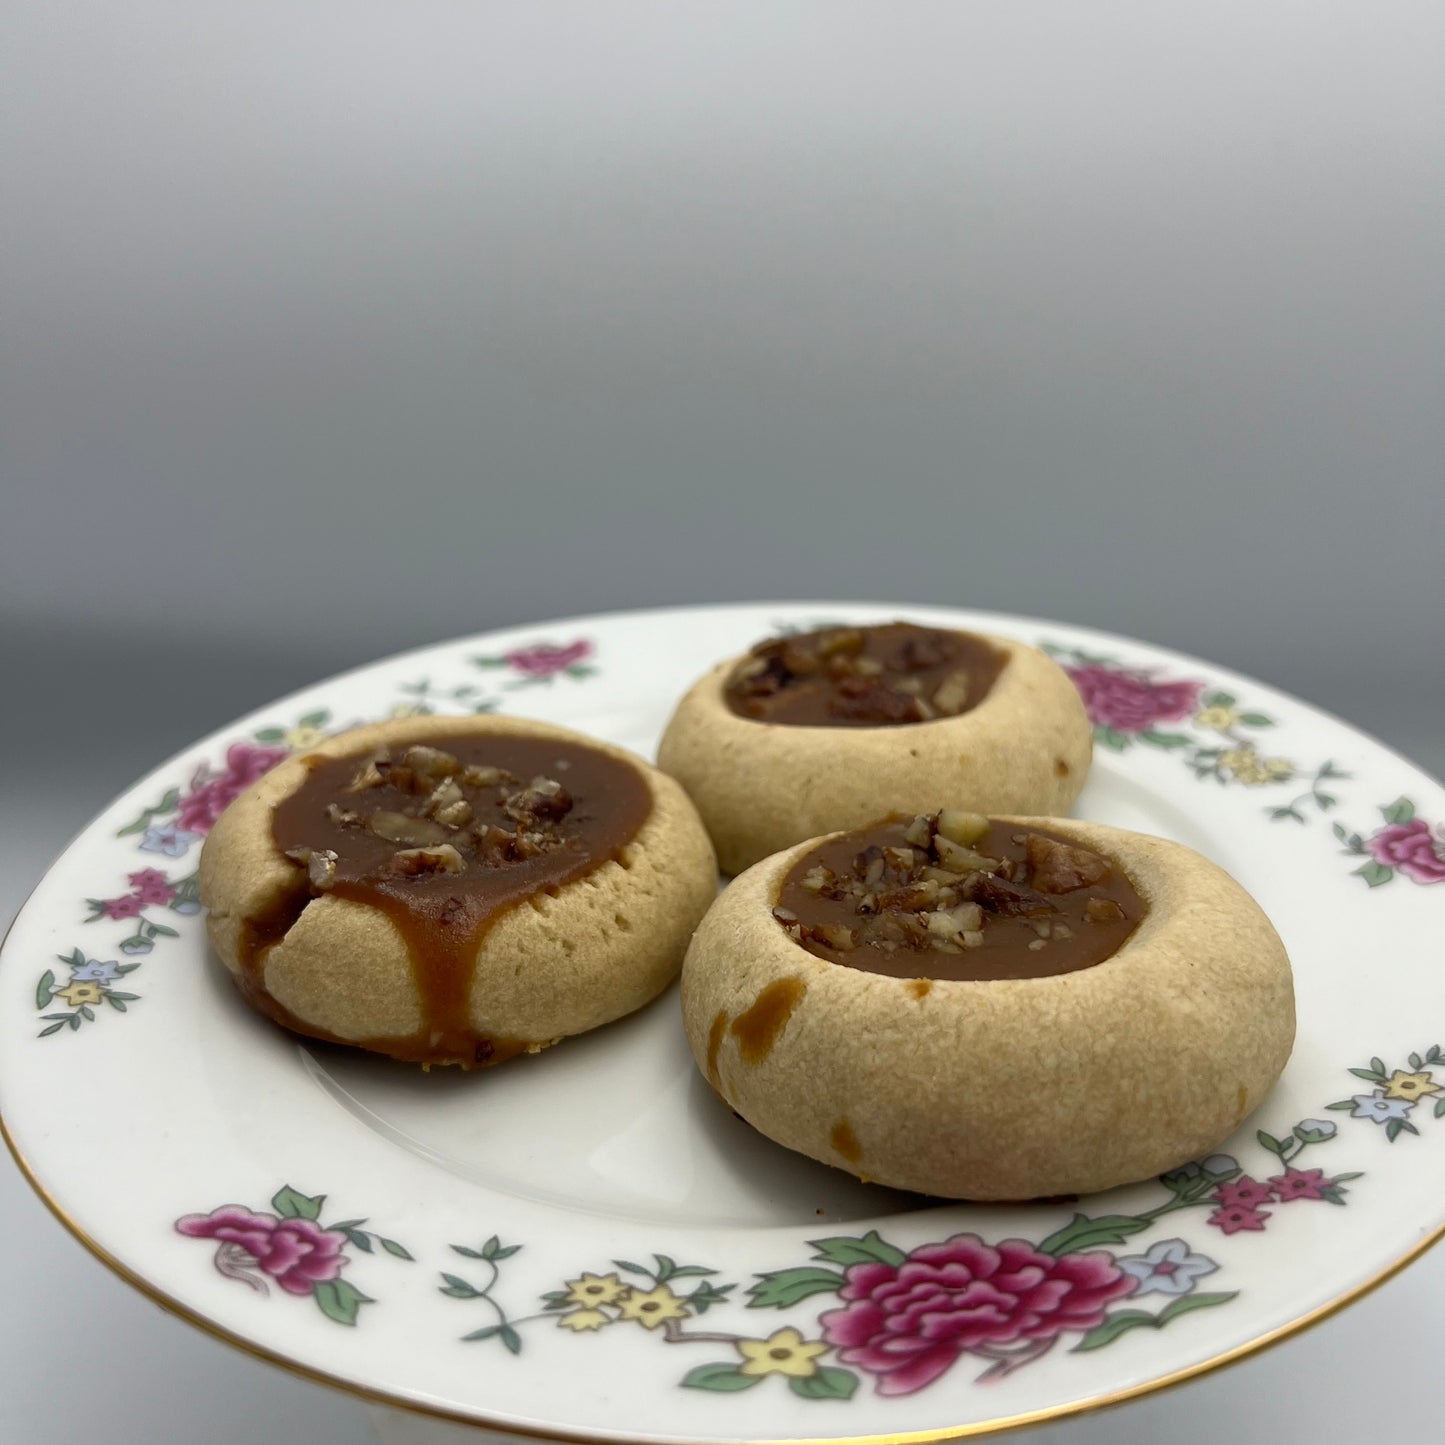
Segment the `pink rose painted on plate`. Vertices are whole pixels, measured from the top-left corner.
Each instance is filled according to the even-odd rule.
[[[1435,834],[1424,820],[1416,818],[1409,821],[1390,824],[1366,839],[1366,847],[1371,857],[1384,866],[1398,870],[1417,883],[1426,884],[1445,881],[1445,840]]]
[[[342,1251],[347,1244],[367,1255],[375,1254],[377,1245],[387,1255],[409,1261],[413,1257],[399,1242],[362,1228],[366,1219],[348,1219],[326,1227],[319,1218],[326,1196],[307,1196],[286,1184],[271,1199],[272,1212],[256,1211],[240,1204],[225,1204],[205,1214],[188,1214],[176,1220],[174,1229],[185,1237],[215,1241],[214,1268],[225,1278],[243,1283],[261,1295],[270,1295],[269,1280],[291,1296],[310,1296],[328,1320],[354,1327],[362,1306],[375,1302],[343,1277],[353,1259]]]
[[[540,683],[551,684],[560,676],[580,681],[595,674],[596,669],[591,660],[595,652],[594,644],[589,639],[577,639],[564,645],[542,642],[513,649],[499,655],[477,656],[472,659],[473,665],[485,669],[507,669],[516,675],[515,680],[504,685],[512,689]]]
[[[1415,804],[1407,797],[1402,796],[1379,809],[1383,825],[1368,835],[1352,831],[1339,822],[1334,824],[1333,833],[1344,846],[1344,852],[1365,860],[1352,871],[1373,889],[1392,881],[1398,872],[1419,886],[1445,882],[1445,830],[1417,816]]]
[[[1128,734],[1141,732],[1161,722],[1179,721],[1195,711],[1203,683],[1195,681],[1154,682],[1140,672],[1097,665],[1065,667],[1082,697],[1091,720],[1097,725]]]
[[[839,1359],[876,1376],[879,1395],[908,1395],[929,1385],[968,1353],[994,1362],[981,1378],[997,1378],[1050,1350],[1060,1333],[1091,1330],[1104,1321],[1109,1304],[1135,1291],[1138,1280],[1121,1270],[1111,1254],[1096,1250],[1051,1257],[1023,1240],[1005,1240],[992,1247],[975,1234],[962,1234],[916,1249],[900,1266],[871,1261],[850,1266],[840,1294],[847,1306],[820,1315],[824,1339],[839,1350]]]
[[[274,1279],[281,1288],[293,1294],[312,1294],[317,1283],[337,1278],[349,1260],[341,1252],[345,1237],[304,1218],[283,1219],[268,1213],[257,1213],[238,1205],[225,1205],[205,1215],[195,1214],[182,1217],[175,1225],[179,1233],[196,1238],[208,1238],[237,1247],[226,1255],[232,1269],[221,1271],[256,1285],[256,1279],[246,1277],[249,1270],[258,1270]]]
[[[289,749],[238,742],[228,747],[224,770],[217,775],[204,770],[193,780],[192,791],[179,800],[175,824],[183,831],[202,835],[207,834],[226,806],[272,768],[289,755]]]

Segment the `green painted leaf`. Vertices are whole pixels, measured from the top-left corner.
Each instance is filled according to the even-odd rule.
[[[1188,745],[1192,740],[1187,734],[1166,732],[1150,729],[1142,732],[1138,735],[1142,741],[1154,746],[1165,749],[1174,749]]]
[[[1404,1121],[1397,1119],[1391,1119],[1386,1126],[1386,1134],[1388,1142],[1393,1143],[1398,1137],[1400,1133],[1405,1126]]]
[[[504,657],[475,657],[471,659],[474,665],[486,669],[503,668],[508,665]]]
[[[1204,1292],[1182,1296],[1171,1303],[1155,1316],[1138,1310],[1125,1310],[1110,1316],[1099,1326],[1087,1333],[1073,1351],[1080,1352],[1099,1348],[1109,1344],[1130,1330],[1142,1327],[1161,1329],[1181,1315],[1201,1309],[1222,1305],[1237,1297],[1238,1291],[1224,1292]]]
[[[789,1378],[789,1386],[793,1393],[804,1399],[825,1399],[846,1401],[851,1398],[858,1386],[858,1378],[852,1371],[832,1366],[820,1366],[814,1375]]]
[[[1205,695],[1202,700],[1205,707],[1233,708],[1237,700],[1236,696],[1223,690],[1213,690]]]
[[[467,1342],[486,1340],[498,1334],[502,1328],[499,1324],[483,1327],[464,1335],[461,1339]]]
[[[146,920],[146,927],[150,935],[169,937],[174,938],[179,936],[178,932],[173,928]]]
[[[832,1263],[846,1266],[858,1263],[879,1262],[895,1266],[901,1266],[906,1258],[905,1253],[881,1238],[875,1229],[861,1237],[841,1236],[809,1241],[811,1247],[819,1252],[813,1257]]]
[[[1255,712],[1246,712],[1239,715],[1239,721],[1248,726],[1256,728],[1267,728],[1275,725],[1273,720],[1266,715]]]
[[[708,1267],[698,1266],[679,1266],[674,1269],[670,1277],[675,1278],[698,1277],[715,1275],[717,1271]]]
[[[450,1246],[453,1251],[464,1257],[477,1260],[483,1259],[484,1257],[481,1251],[464,1246],[458,1246],[454,1244]]]
[[[1414,819],[1416,810],[1412,801],[1402,795],[1392,803],[1380,809],[1385,822],[1393,824],[1408,822]]]
[[[374,1301],[345,1280],[340,1278],[332,1281],[324,1281],[317,1284],[314,1293],[316,1301],[323,1314],[340,1324],[354,1327],[361,1306]]]
[[[481,1296],[483,1292],[477,1289],[467,1281],[458,1276],[442,1271],[441,1276],[446,1282],[446,1288],[438,1291],[455,1298],[475,1298]]]
[[[348,1230],[358,1228],[366,1223],[366,1219],[362,1217],[335,1222],[324,1227],[332,1230],[344,1232]]]
[[[815,1294],[837,1292],[845,1282],[844,1277],[836,1272],[813,1267],[800,1267],[759,1275],[759,1282],[747,1291],[750,1308],[788,1308]]]
[[[1334,1177],[1331,1182],[1337,1184],[1357,1179],[1363,1176],[1363,1171],[1353,1171],[1340,1174]]]
[[[1132,739],[1124,734],[1103,725],[1095,727],[1094,733],[1096,741],[1115,751],[1124,751],[1131,745]]]
[[[1328,1104],[1324,1107],[1330,1111],[1334,1111],[1353,1110],[1355,1101],[1346,1099]]]
[[[500,1247],[493,1252],[491,1256],[492,1261],[494,1262],[506,1259],[517,1253],[523,1247],[520,1245]]]
[[[1226,1292],[1202,1292],[1185,1295],[1178,1298],[1165,1307],[1158,1316],[1158,1323],[1161,1327],[1181,1315],[1201,1309],[1225,1304],[1237,1297],[1238,1291]]]
[[[486,1260],[490,1260],[494,1258],[496,1252],[500,1247],[499,1237],[494,1234],[483,1245],[481,1251],[482,1258]]]
[[[137,1001],[141,996],[126,992],[111,991],[106,996],[112,1001],[119,1001],[126,1003]]]
[[[1317,807],[1322,811],[1327,811],[1336,805],[1338,801],[1337,797],[1316,791],[1313,795]]]
[[[107,993],[103,995],[110,1006],[116,1010],[123,1013],[127,1011],[127,1005],[125,1001],[117,995]]]
[[[91,1008],[87,1005],[80,1005],[79,1012],[87,1021],[91,1022],[95,1021],[95,1015]]]
[[[369,1237],[363,1232],[353,1229],[341,1229],[351,1244],[368,1254],[373,1252],[373,1246]]]
[[[117,975],[122,976],[135,971],[143,965],[138,962],[117,964]]]
[[[1353,1075],[1367,1081],[1384,1083],[1387,1077],[1381,1072],[1371,1069],[1351,1067],[1348,1071]]]
[[[756,1375],[743,1375],[739,1367],[731,1363],[713,1363],[696,1366],[686,1374],[680,1383],[686,1388],[723,1392],[734,1392],[750,1389],[764,1377]]]
[[[1303,824],[1307,819],[1292,806],[1279,806],[1271,809],[1269,813],[1271,820],[1278,821],[1287,818]]]
[[[180,791],[176,787],[166,792],[160,801],[154,806],[144,809],[139,817],[131,823],[118,830],[117,837],[123,837],[142,832],[149,827],[154,817],[173,811],[179,805]]]
[[[82,1020],[79,1013],[71,1013],[68,1017],[68,1024],[71,1030],[76,1031],[80,1028]]]
[[[1137,1310],[1125,1310],[1110,1316],[1104,1322],[1087,1332],[1071,1352],[1086,1352],[1109,1345],[1128,1331],[1143,1326],[1156,1327],[1155,1317],[1146,1312]]]
[[[1332,830],[1336,838],[1343,842],[1348,840],[1348,830],[1340,823],[1337,820],[1332,826]]]
[[[1356,875],[1362,877],[1369,887],[1374,888],[1387,883],[1394,878],[1394,869],[1373,859],[1352,872]]]
[[[1383,1081],[1387,1076],[1387,1069],[1385,1063],[1377,1056],[1370,1059],[1370,1066]]]
[[[1443,1094],[1435,1100],[1434,1107],[1434,1117],[1439,1118],[1445,1115],[1445,1094]]]
[[[1420,1055],[1415,1052],[1411,1052],[1408,1057],[1409,1066],[1413,1070],[1418,1071],[1423,1068],[1423,1061]]]
[[[1284,1145],[1276,1138],[1263,1130],[1258,1130],[1256,1136],[1257,1140],[1261,1146],[1273,1154],[1283,1159],[1284,1155]]]
[[[407,1249],[395,1240],[381,1236],[376,1236],[382,1248],[391,1256],[413,1262],[414,1258]]]
[[[675,1262],[671,1257],[655,1253],[654,1258],[657,1264],[656,1279],[659,1283],[666,1282],[675,1272],[677,1267]]]
[[[328,709],[321,709],[302,716],[299,721],[299,726],[307,728],[319,728],[325,725],[331,716]]]
[[[615,1259],[611,1262],[619,1269],[644,1276],[651,1279],[652,1275],[651,1271],[640,1265],[627,1260]]]
[[[253,736],[257,742],[268,743],[275,743],[281,741],[285,734],[283,729],[279,727],[268,727],[256,731]]]
[[[36,1036],[42,1038],[57,1032],[66,1026],[65,1023],[55,1023],[49,1025]]]
[[[272,1197],[271,1205],[282,1218],[303,1218],[317,1221],[326,1196],[305,1196],[286,1184]]]
[[[684,1298],[690,1303],[697,1314],[704,1314],[713,1305],[725,1301],[727,1296],[737,1286],[730,1284],[718,1287],[709,1282],[705,1282]]]
[[[517,1331],[509,1325],[504,1325],[499,1332],[501,1340],[508,1351],[515,1355],[521,1354],[522,1346],[522,1341]]]
[[[43,1009],[49,1005],[54,994],[54,985],[56,981],[56,976],[52,970],[47,969],[37,984],[35,997],[37,1009]]]
[[[1070,1223],[1041,1242],[1038,1247],[1041,1252],[1059,1257],[1065,1254],[1109,1244],[1116,1244],[1149,1227],[1152,1222],[1147,1218],[1119,1215],[1108,1215],[1090,1218],[1078,1212]]]

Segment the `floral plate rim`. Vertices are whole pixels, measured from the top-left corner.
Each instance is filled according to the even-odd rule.
[[[986,627],[993,626],[1004,632],[1021,632],[1032,640],[1051,631],[1057,634],[1073,633],[1086,639],[1092,644],[1118,644],[1125,648],[1136,647],[1145,652],[1165,657],[1174,665],[1187,668],[1195,668],[1206,676],[1224,676],[1233,685],[1244,684],[1279,698],[1287,698],[1290,705],[1306,713],[1313,713],[1322,721],[1345,731],[1356,739],[1393,758],[1414,774],[1419,775],[1420,771],[1414,764],[1402,758],[1385,744],[1368,737],[1359,730],[1313,705],[1292,697],[1267,684],[1254,682],[1237,673],[1154,644],[1071,624],[1053,623],[1040,619],[1022,618],[1004,614],[994,614],[930,607],[911,607],[906,604],[830,603],[791,602],[783,603],[720,604],[699,607],[650,609],[588,616],[539,624],[526,628],[513,628],[449,641],[414,650],[368,664],[314,684],[261,710],[272,714],[284,711],[289,702],[337,688],[342,684],[425,655],[441,655],[467,647],[478,647],[490,642],[504,645],[518,634],[543,632],[558,633],[571,628],[596,627],[606,623],[623,623],[648,619],[684,620],[690,616],[723,613],[756,613],[760,612],[825,614],[847,610],[881,612],[949,613],[956,618],[966,614],[968,625]],[[411,1398],[382,1389],[372,1389],[346,1377],[304,1362],[283,1351],[269,1348],[255,1339],[239,1334],[154,1285],[115,1256],[70,1218],[59,1202],[42,1183],[37,1172],[23,1156],[20,1148],[5,1120],[0,1117],[0,1128],[24,1175],[55,1215],[90,1251],[134,1286],[172,1311],[217,1337],[258,1357],[292,1370],[322,1383],[326,1383],[379,1403],[415,1410],[441,1418],[475,1424],[484,1422],[517,1434],[564,1440],[594,1440],[598,1438],[637,1438],[632,1436],[619,1436],[610,1431],[598,1431],[587,1428],[579,1430],[531,1427],[513,1418],[489,1417],[477,1411],[430,1407]],[[1343,1292],[1275,1328],[1264,1331],[1252,1339],[1243,1341],[1206,1359],[1196,1361],[1172,1372],[1141,1379],[1137,1382],[1092,1398],[1078,1397],[1041,1409],[997,1416],[990,1419],[920,1431],[890,1431],[885,1434],[857,1433],[842,1435],[835,1434],[805,1437],[810,1439],[864,1441],[889,1439],[938,1440],[991,1432],[1063,1417],[1085,1410],[1123,1401],[1184,1380],[1231,1362],[1301,1330],[1327,1317],[1383,1282],[1410,1262],[1445,1234],[1445,1224],[1441,1224],[1425,1237],[1415,1240],[1409,1249],[1370,1277],[1356,1283]],[[1115,733],[1115,740],[1102,739],[1106,746],[1122,749],[1140,740],[1165,753],[1171,752],[1190,761],[1197,777],[1213,776],[1216,782],[1224,783],[1231,782],[1253,786],[1279,781],[1264,764],[1281,762],[1275,759],[1263,759],[1248,737],[1232,750],[1206,747],[1197,740],[1192,740],[1177,733],[1170,734],[1156,728],[1144,730],[1142,724],[1131,723],[1120,725],[1138,732],[1140,737],[1120,737]],[[563,648],[543,646],[526,651],[519,649],[500,658],[473,658],[478,666],[496,667],[508,663],[520,677],[512,685],[517,686],[535,681],[552,681],[556,675],[569,675],[580,679],[591,670],[587,664],[588,649],[579,642]],[[1203,726],[1223,733],[1230,729],[1251,728],[1270,725],[1269,718],[1256,715],[1252,722],[1249,712],[1236,717],[1233,707],[1234,699],[1222,693],[1202,694],[1199,684],[1190,696],[1190,707],[1197,705],[1203,709],[1196,720]],[[83,993],[86,1000],[98,1003],[100,998],[89,999],[92,992],[102,996],[120,1012],[125,1012],[125,1001],[136,997],[100,986],[104,982],[114,982],[113,976],[95,972],[112,966],[88,963],[77,949],[76,960],[87,970],[85,983],[72,987],[78,1001]],[[295,1228],[306,1234],[305,1220],[316,1220],[322,1201],[319,1197],[312,1199],[285,1186],[271,1202],[282,1218],[279,1222],[284,1226],[285,1218],[300,1219]],[[197,743],[147,775],[145,779],[119,796],[125,798],[170,772],[177,770],[182,759],[203,746],[213,751],[230,736],[234,736],[243,723],[248,723],[261,714],[253,713],[246,718]],[[323,1312],[344,1323],[354,1323],[358,1306],[353,1299],[350,1304],[350,1318],[340,1318],[346,1311],[345,1301],[339,1305],[333,1294],[326,1296],[332,1308],[321,1300],[321,1287],[303,1282],[299,1285],[289,1266],[281,1270],[267,1268],[273,1282],[279,1281],[286,1290],[297,1284],[294,1293],[306,1293],[314,1288]],[[1307,1120],[1299,1128],[1302,1132],[1297,1140],[1286,1133],[1284,1143],[1273,1139],[1267,1147],[1271,1153],[1277,1154],[1282,1164],[1288,1164],[1287,1151],[1291,1158],[1296,1149],[1334,1134],[1334,1125],[1318,1120]],[[402,1245],[358,1228],[367,1221],[353,1220],[346,1223],[329,1226],[316,1226],[317,1232],[340,1231],[347,1235],[353,1245],[370,1253],[373,1247],[370,1241],[374,1240],[390,1253],[406,1258],[411,1257]],[[98,900],[92,899],[88,901],[95,911],[90,921],[100,918],[103,913],[112,920],[134,917],[142,905],[122,899]],[[1354,870],[1371,889],[1393,877],[1393,871],[1379,862],[1381,854],[1375,851],[1363,866]],[[475,1259],[491,1261],[515,1253],[518,1246],[501,1246],[494,1236],[481,1251],[455,1245],[451,1246],[458,1254]],[[213,1239],[219,1237],[213,1228],[208,1230],[208,1220],[224,1211],[216,1209],[211,1216],[191,1215],[179,1221],[177,1226],[184,1235],[190,1233]],[[251,1281],[244,1280],[246,1264],[255,1265],[256,1259],[242,1250],[240,1256],[240,1268],[235,1272],[223,1267],[222,1253],[231,1246],[222,1244],[218,1251],[216,1269],[228,1278],[265,1287],[264,1281],[258,1279]],[[43,1031],[42,1036],[65,1031],[67,1022],[71,1033],[81,1028],[81,1009],[88,1021],[95,1021],[83,999],[79,1004],[75,1016],[67,1018],[47,1014],[45,1018],[62,1019]],[[134,891],[136,900],[148,890],[155,895],[152,902],[161,896],[159,890],[165,876],[154,869],[146,869],[140,874],[132,875],[131,881],[142,880]],[[193,912],[192,899],[180,888],[173,886],[169,894],[170,904],[178,913]],[[1372,1070],[1351,1069],[1351,1072],[1381,1084],[1388,1082],[1384,1077],[1384,1064],[1378,1059],[1372,1061]],[[217,775],[207,774],[203,768],[191,786],[195,795],[218,786]],[[144,933],[139,932],[130,940],[142,954],[154,945],[154,938],[149,937],[149,930],[155,926],[147,920]],[[507,1340],[506,1315],[502,1314],[502,1326],[478,1331],[471,1338],[500,1335],[507,1349],[517,1352]],[[1321,800],[1318,776],[1311,785],[1312,791],[1301,797],[1312,797],[1321,814],[1334,799]],[[463,1286],[472,1291],[472,1297],[486,1298],[489,1290],[495,1287],[495,1279],[482,1290],[478,1290],[453,1276],[444,1274],[443,1278],[457,1281],[457,1287]],[[1077,651],[1076,661],[1082,674],[1095,665],[1081,649],[1060,648],[1060,652]],[[1410,815],[1406,815],[1398,822],[1389,811],[1383,809],[1388,826],[1383,832],[1388,832],[1403,824]],[[61,854],[62,858],[97,826],[93,821]],[[277,1215],[253,1216],[252,1220],[271,1220],[264,1228],[273,1230],[278,1224]],[[1354,835],[1354,846],[1345,848],[1345,852],[1367,852],[1359,835]],[[28,898],[6,933],[7,941],[19,919],[28,911]],[[1246,1185],[1258,1189],[1262,1187],[1246,1175],[1234,1189],[1244,1190]],[[659,1281],[658,1286],[672,1303],[667,1307],[674,1308],[678,1298]],[[1305,820],[1287,807],[1273,813],[1274,818],[1283,813],[1300,822]],[[165,812],[164,806],[158,810],[147,807],[142,816],[141,824],[152,822],[151,814],[156,811]],[[1251,1200],[1243,1199],[1243,1214],[1259,1214],[1258,1207],[1250,1207]],[[708,1389],[736,1389],[738,1384],[718,1384],[701,1386]],[[1328,1128],[1328,1136],[1316,1128],[1312,1131],[1318,1138],[1310,1137],[1305,1125]],[[1292,1198],[1321,1198],[1321,1193],[1317,1189],[1315,1193],[1294,1194]],[[1349,842],[1348,835],[1337,826],[1335,832],[1340,841]],[[163,925],[155,929],[157,935],[174,934],[172,930]],[[712,1272],[689,1267],[679,1273],[704,1274]],[[324,1270],[316,1277],[329,1286],[333,1276],[324,1276]],[[1332,1187],[1351,1175],[1323,1181]],[[1157,706],[1166,709],[1174,703],[1166,696]],[[1438,1050],[1432,1049],[1427,1063],[1436,1063]],[[1161,711],[1160,717],[1180,717],[1181,713]],[[1326,1107],[1351,1108],[1348,1100]],[[1222,765],[1220,755],[1222,751],[1234,759]],[[749,1374],[746,1369],[731,1371],[731,1377]],[[1371,875],[1371,868],[1382,868],[1385,876]],[[1263,1225],[1244,1223],[1239,1228],[1257,1228]],[[122,834],[135,831],[139,824],[121,830]],[[866,1244],[866,1240],[842,1241],[840,1243]],[[242,1206],[224,1206],[228,1209],[246,1211]],[[530,663],[522,661],[512,662],[513,658],[531,658]],[[358,1296],[362,1304],[371,1303],[366,1296]],[[571,1325],[574,1330],[587,1329],[587,1325]],[[805,1438],[798,1434],[790,1432],[789,1439]],[[1370,1117],[1357,1111],[1352,1117],[1361,1118]],[[1316,1179],[1306,1186],[1312,1188],[1321,1183]],[[711,1335],[715,1339],[739,1338],[727,1336]],[[1384,1116],[1374,1118],[1377,1123],[1386,1123]],[[237,1265],[236,1256],[230,1256],[230,1265]],[[1182,1244],[1182,1241],[1164,1241],[1163,1244]],[[1322,1170],[1307,1171],[1316,1176],[1321,1175]],[[1397,1102],[1390,1107],[1398,1110],[1403,1107]],[[1267,1202],[1270,1196],[1267,1189],[1262,1197]],[[749,1434],[749,1439],[759,1439],[763,1437]],[[450,1287],[442,1293],[452,1293],[454,1287]],[[744,1382],[750,1385],[756,1381],[750,1378]],[[1341,775],[1325,773],[1324,778]],[[1411,1066],[1416,1067],[1417,1061],[1412,1057]],[[53,975],[47,974],[47,978],[53,984]],[[886,1242],[879,1240],[880,1244],[890,1249]],[[266,741],[258,731],[258,740]],[[797,1332],[779,1331],[779,1335]],[[1205,714],[1210,714],[1209,720],[1204,722]],[[1236,1162],[1229,1158],[1228,1163],[1233,1166]],[[695,1313],[703,1313],[700,1305]],[[1397,1121],[1392,1117],[1390,1121],[1393,1126]],[[47,985],[42,980],[42,992]],[[1391,1139],[1392,1144],[1396,1135],[1392,1132]],[[634,1312],[629,1318],[639,1318]],[[1252,1202],[1257,1206],[1260,1200],[1256,1199]],[[663,1257],[659,1256],[659,1270]],[[453,1297],[467,1297],[464,1293]],[[597,1279],[596,1275],[583,1278]],[[1427,881],[1436,881],[1432,875]],[[754,1346],[764,1342],[753,1341]],[[1364,1107],[1356,1103],[1357,1110]],[[354,1237],[360,1235],[361,1243]],[[876,1232],[869,1237],[876,1239]],[[101,981],[92,984],[91,979]],[[1404,1112],[1398,1117],[1404,1120]],[[1235,1174],[1241,1173],[1235,1166]],[[1281,1191],[1279,1198],[1286,1197]],[[1204,742],[1212,740],[1206,736]],[[581,1282],[569,1281],[573,1285]],[[112,804],[107,813],[116,805]],[[106,911],[111,908],[119,911]]]

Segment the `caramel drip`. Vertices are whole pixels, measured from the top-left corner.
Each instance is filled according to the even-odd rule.
[[[846,1118],[841,1118],[831,1132],[830,1141],[835,1151],[851,1164],[857,1164],[862,1158],[862,1147],[850,1123]]]
[[[335,877],[324,890],[306,885],[302,868],[283,905],[246,922],[241,945],[242,989],[255,1006],[290,1029],[332,1042],[350,1042],[412,1062],[456,1062],[468,1067],[493,1064],[551,1041],[493,1038],[478,1031],[471,1022],[471,995],[477,954],[486,934],[502,915],[525,903],[543,907],[539,901],[621,855],[651,813],[651,792],[643,775],[628,763],[581,745],[524,737],[462,735],[427,739],[427,746],[452,754],[465,765],[503,769],[510,776],[501,783],[465,789],[474,817],[466,829],[450,829],[445,841],[457,849],[465,871],[408,877],[394,870],[398,846],[369,829],[365,820],[376,812],[417,812],[421,799],[387,783],[357,792],[351,786],[366,757],[308,758],[308,777],[273,813],[273,839],[282,852],[330,850],[336,854]],[[422,1023],[413,1035],[341,1041],[296,1018],[264,988],[264,957],[291,927],[307,904],[323,892],[385,912],[404,942],[420,1005]],[[570,811],[549,826],[548,848],[530,857],[509,858],[477,841],[475,827],[523,831],[506,809],[507,797],[539,775],[562,782],[571,798]],[[343,809],[353,819],[338,823],[327,808]]]
[[[758,1065],[765,1061],[779,1036],[806,991],[806,985],[800,977],[788,977],[769,984],[762,990],[753,1004],[731,1024],[731,1033],[738,1040],[740,1056],[745,1064]]]

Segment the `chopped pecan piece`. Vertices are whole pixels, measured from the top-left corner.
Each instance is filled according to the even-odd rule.
[[[367,827],[378,836],[389,842],[411,847],[423,847],[444,842],[447,833],[441,825],[429,819],[414,817],[408,814],[386,810],[377,810],[366,819]]]
[[[1094,852],[1035,833],[1029,835],[1026,846],[1033,886],[1042,892],[1058,894],[1099,883],[1109,876],[1110,866],[1106,859]]]
[[[986,911],[1004,916],[1025,916],[1054,912],[1054,906],[1042,894],[1027,886],[1004,879],[993,873],[980,872],[971,876],[962,887],[962,892],[972,901],[979,903]]]
[[[410,849],[398,851],[391,859],[390,870],[402,876],[416,878],[442,874],[459,874],[465,871],[465,862],[458,850],[449,843],[437,846]]]

